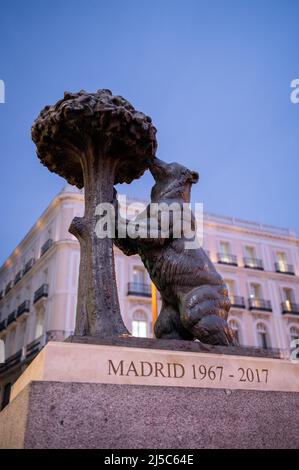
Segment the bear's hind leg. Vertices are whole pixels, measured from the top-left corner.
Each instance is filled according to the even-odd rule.
[[[178,339],[191,340],[193,339],[192,335],[183,327],[181,323],[179,311],[170,305],[163,301],[162,307],[158,317],[154,326],[155,337],[159,339]]]
[[[181,294],[180,316],[182,324],[194,336],[192,337],[201,341],[201,342],[216,345],[233,345],[237,343],[235,339],[232,330],[228,327],[227,318],[230,304],[226,289],[224,285],[213,286],[209,285],[204,285],[193,289],[187,293]]]

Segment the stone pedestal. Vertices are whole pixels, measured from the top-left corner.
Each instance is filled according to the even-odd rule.
[[[299,421],[297,412],[299,408],[299,365],[286,360],[203,353],[67,343],[49,343],[23,374],[13,387],[11,403],[0,413],[0,448],[101,448],[105,449],[138,448],[170,449],[233,448],[299,448]]]

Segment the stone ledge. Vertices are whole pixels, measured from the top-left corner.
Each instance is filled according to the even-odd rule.
[[[241,356],[260,357],[279,359],[283,358],[279,350],[257,348],[253,347],[231,346],[227,347],[223,346],[215,346],[195,341],[173,340],[150,338],[142,338],[130,336],[126,337],[110,337],[104,338],[93,336],[81,336],[71,335],[64,342],[101,345],[142,348],[156,349],[176,351],[205,352],[212,354],[224,354]]]
[[[32,381],[49,381],[75,383],[92,383],[178,387],[232,389],[266,391],[297,392],[299,388],[298,364],[294,364],[289,361],[270,358],[220,354],[211,354],[207,352],[181,351],[165,349],[129,347],[112,345],[70,342],[49,342],[45,346],[15,383],[11,391],[11,400],[15,399],[20,392]]]

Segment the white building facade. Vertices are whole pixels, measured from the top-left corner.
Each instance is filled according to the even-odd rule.
[[[0,365],[0,380],[2,407],[7,403],[11,385],[47,341],[64,339],[74,332],[80,252],[78,241],[67,231],[74,216],[82,216],[84,211],[84,196],[82,191],[67,185],[54,199],[36,223],[0,269],[0,339],[5,343],[5,362]],[[228,286],[232,305],[229,317],[229,322],[242,345],[269,348],[277,348],[289,352],[291,340],[299,338],[299,238],[290,230],[267,226],[230,218],[204,214],[204,247]],[[151,285],[149,277],[138,256],[127,257],[115,248],[115,261],[120,308],[127,328],[136,336],[153,336],[152,316]],[[144,204],[137,202],[131,216],[143,209]]]

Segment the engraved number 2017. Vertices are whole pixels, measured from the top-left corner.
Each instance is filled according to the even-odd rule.
[[[256,381],[259,383],[263,382],[267,383],[268,377],[268,370],[263,368],[260,372],[259,369],[254,369],[254,370],[250,368],[245,369],[243,368],[239,368],[238,370],[240,373],[239,381],[244,382],[248,382],[252,383],[252,382]]]

